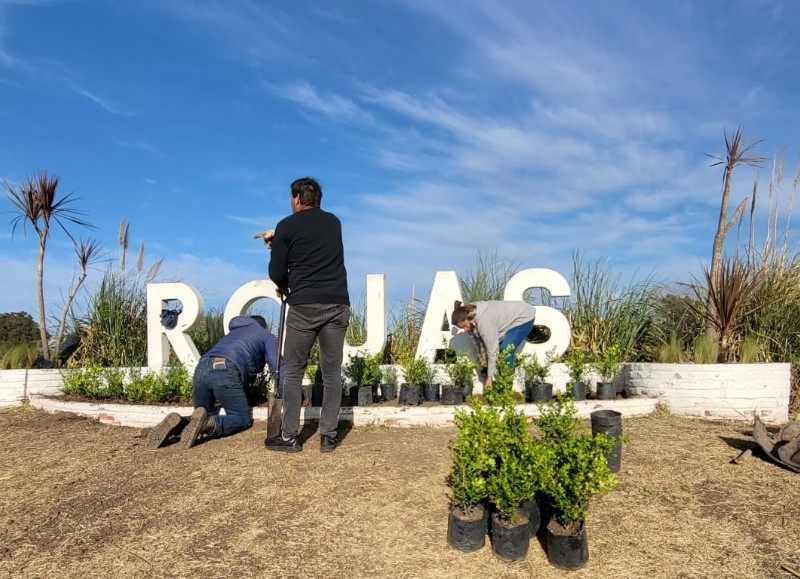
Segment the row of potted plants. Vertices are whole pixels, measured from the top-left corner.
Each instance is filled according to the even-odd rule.
[[[394,367],[382,365],[382,354],[372,355],[360,352],[350,358],[342,371],[352,384],[347,394],[348,402],[354,406],[365,406],[379,400],[392,401],[399,397],[399,405],[416,405],[424,401],[439,402],[443,404],[461,404],[471,393],[478,365],[465,354],[446,350],[444,365],[446,379],[440,384],[435,367],[425,359],[409,357],[400,364],[405,381],[398,386],[398,373]],[[621,349],[616,344],[600,354],[594,355],[572,347],[562,359],[568,369],[570,379],[567,392],[576,400],[583,400],[590,396],[600,399],[614,399],[617,393],[615,379],[619,376],[621,365]],[[552,353],[548,353],[543,362],[534,354],[518,356],[517,368],[525,382],[525,402],[544,402],[553,398],[553,384],[546,381],[556,358]],[[321,381],[317,367],[310,365],[307,374],[311,389]],[[600,378],[594,393],[590,392],[587,377],[590,370],[594,370]]]
[[[615,344],[600,353],[592,353],[576,348],[570,348],[561,360],[567,368],[569,375],[568,392],[576,400],[585,400],[591,392],[587,380],[589,371],[593,370],[600,379],[593,394],[596,399],[605,400],[613,400],[618,392],[615,380],[620,374],[622,359],[621,348]],[[552,352],[548,352],[543,362],[534,354],[520,356],[519,365],[524,378],[526,402],[543,402],[551,399],[553,394],[552,384],[547,382],[551,368],[557,359]]]
[[[514,405],[512,390],[514,371],[503,356],[498,356],[498,365],[493,385],[485,394],[486,404],[473,397],[469,402],[469,409],[456,410],[456,423],[459,429],[458,437],[451,445],[452,466],[448,481],[451,491],[451,505],[448,524],[448,542],[461,551],[474,551],[484,546],[487,533],[491,536],[493,552],[503,560],[519,560],[527,555],[531,536],[536,535],[543,520],[548,560],[555,566],[568,569],[580,568],[588,561],[588,544],[585,523],[591,498],[612,489],[616,482],[607,460],[620,438],[583,429],[573,399],[566,394],[540,405],[540,416],[535,422],[540,434],[536,437],[530,432],[526,418]]]

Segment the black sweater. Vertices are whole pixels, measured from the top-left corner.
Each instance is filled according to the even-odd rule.
[[[340,304],[349,305],[349,300],[340,220],[336,216],[319,208],[310,208],[295,213],[281,220],[276,227],[269,265],[269,276],[278,287],[288,291],[287,304],[292,305],[318,303]]]

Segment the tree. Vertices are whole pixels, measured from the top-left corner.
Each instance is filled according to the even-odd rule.
[[[43,356],[50,361],[51,357],[46,328],[46,316],[44,296],[44,262],[46,247],[51,234],[51,227],[54,223],[59,226],[77,248],[78,244],[68,229],[68,225],[91,228],[90,224],[83,219],[84,212],[74,207],[74,202],[78,199],[71,193],[58,197],[58,176],[51,176],[46,172],[42,172],[27,178],[16,188],[8,182],[4,181],[8,196],[15,209],[17,214],[12,220],[12,237],[20,225],[24,234],[27,234],[27,225],[31,226],[37,235],[39,242],[37,261],[37,291],[40,338]]]
[[[35,342],[39,337],[39,329],[36,323],[30,315],[26,312],[0,313],[0,348],[17,344]]]
[[[728,219],[728,209],[732,176],[735,167],[739,164],[760,167],[765,157],[749,154],[762,140],[747,142],[743,141],[743,129],[739,126],[731,138],[726,132],[724,133],[726,147],[726,158],[710,155],[709,156],[716,160],[711,166],[724,165],[720,211],[718,224],[713,243],[711,264],[708,272],[709,288],[709,294],[713,294],[719,283],[722,270],[724,241],[731,228],[741,217],[747,204],[748,198],[744,198],[737,207],[730,219]],[[706,331],[711,335],[717,335],[713,325],[709,324]],[[709,296],[708,303],[711,308],[711,297]]]

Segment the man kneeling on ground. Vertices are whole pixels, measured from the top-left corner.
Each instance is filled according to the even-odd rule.
[[[252,413],[246,394],[246,388],[252,384],[259,373],[268,365],[271,373],[275,376],[277,361],[277,338],[266,329],[266,322],[262,316],[236,316],[229,323],[229,333],[217,342],[199,361],[193,375],[193,401],[194,411],[189,419],[174,413],[169,414],[147,435],[148,445],[154,448],[162,446],[170,436],[180,433],[181,443],[187,448],[194,446],[200,438],[231,435],[250,428],[253,422]],[[225,415],[213,414],[215,398],[225,411]]]

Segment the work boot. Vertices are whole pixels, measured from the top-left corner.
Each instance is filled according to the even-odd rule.
[[[193,410],[189,423],[184,429],[181,436],[181,443],[187,448],[193,447],[201,436],[212,434],[216,428],[216,424],[213,418],[209,416],[205,408],[200,407]]]
[[[164,419],[156,426],[151,429],[147,436],[147,445],[151,448],[155,449],[161,447],[171,435],[176,434],[181,431],[181,427],[185,427],[188,421],[177,413],[173,412],[166,415]]]
[[[264,443],[267,450],[294,453],[299,452],[303,449],[296,435],[288,438],[284,438],[282,434],[266,439]]]
[[[320,452],[331,452],[335,450],[335,448],[341,444],[341,438],[336,434],[332,436],[326,435],[321,435],[320,446]]]

